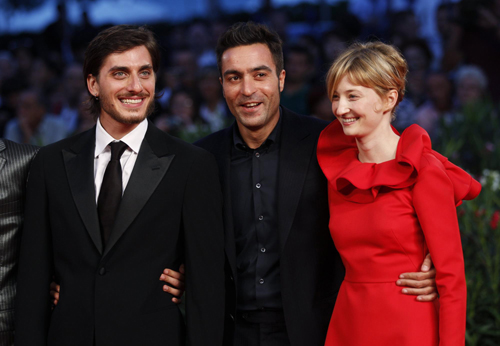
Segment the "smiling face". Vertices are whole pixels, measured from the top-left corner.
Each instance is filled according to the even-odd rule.
[[[228,49],[222,54],[221,65],[221,82],[225,99],[231,112],[235,116],[240,132],[245,140],[245,133],[263,133],[265,138],[270,134],[277,123],[279,118],[279,112],[280,92],[284,89],[285,71],[281,71],[278,76],[272,55],[268,47],[264,44],[259,43],[250,45],[236,47]]]
[[[347,76],[343,76],[332,96],[332,111],[341,124],[346,135],[358,138],[362,138],[373,134],[385,132],[388,128],[390,129],[391,112],[394,107],[397,97],[397,93],[394,89],[388,92],[386,98],[382,99],[373,89],[353,84]]]
[[[151,56],[145,46],[138,46],[124,52],[110,54],[105,60],[99,71],[99,76],[88,75],[87,80],[88,88],[91,94],[99,98],[101,107],[100,120],[104,127],[106,123],[112,126],[129,125],[133,128],[148,116],[151,112],[154,106],[155,78]]]

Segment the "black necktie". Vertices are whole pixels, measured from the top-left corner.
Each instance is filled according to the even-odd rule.
[[[108,145],[111,147],[111,159],[108,164],[105,171],[98,199],[98,203],[97,205],[101,229],[101,235],[104,246],[108,240],[113,227],[116,215],[118,210],[122,195],[122,171],[120,161],[121,156],[128,146],[125,143],[121,142],[113,142]]]

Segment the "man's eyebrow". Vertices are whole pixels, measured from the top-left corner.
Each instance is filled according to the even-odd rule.
[[[262,71],[263,70],[267,71],[272,72],[271,68],[266,65],[259,65],[261,66],[254,67],[248,70],[250,72]],[[243,73],[239,71],[234,69],[229,70],[225,71],[223,75],[224,77],[231,74],[239,74]]]
[[[231,74],[241,74],[241,72],[237,70],[233,69],[229,70],[226,70],[223,74],[224,77]]]
[[[153,66],[150,64],[144,64],[146,65],[142,65],[140,68],[140,70],[151,69],[153,69]]]
[[[111,67],[108,71],[109,72],[119,71],[130,72],[130,69],[128,67],[124,66],[115,66]]]
[[[252,72],[263,70],[265,70],[271,72],[272,72],[271,68],[266,65],[262,65],[251,69]]]
[[[120,71],[129,72],[132,70],[129,67],[125,66],[114,66],[110,68],[108,72]],[[151,69],[153,68],[151,64],[145,64],[140,67],[139,70]]]

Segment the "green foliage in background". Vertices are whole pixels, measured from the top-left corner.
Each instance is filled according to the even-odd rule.
[[[485,171],[482,180],[483,188],[479,197],[472,201],[468,201],[458,208],[464,255],[468,294],[467,325],[466,341],[468,346],[500,346],[500,208],[500,192],[499,188],[500,176],[499,171]]]
[[[442,154],[449,158],[452,162],[472,173],[479,176],[486,169],[500,171],[500,117],[496,107],[490,101],[482,101],[467,105],[455,113],[454,119],[448,120],[441,120],[439,135],[439,140],[433,143],[433,147]]]
[[[500,117],[492,102],[484,101],[468,105],[458,112],[453,120],[441,123],[441,138],[433,147],[438,151],[449,158],[453,162],[470,172],[482,182],[482,193],[474,200],[465,202],[458,209],[458,213],[463,245],[468,294],[467,325],[466,342],[467,346],[500,346],[500,187]]]

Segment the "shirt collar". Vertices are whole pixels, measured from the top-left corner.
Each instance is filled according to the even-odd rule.
[[[278,122],[266,140],[262,144],[259,148],[267,148],[274,143],[278,141],[281,130],[282,110],[280,105],[279,110],[279,118]],[[244,141],[239,131],[238,126],[236,121],[233,127],[233,144],[235,148],[242,150],[251,150]]]
[[[137,154],[140,148],[148,127],[148,122],[145,118],[139,125],[126,135],[119,140],[128,145],[131,150]],[[98,118],[96,128],[96,140],[95,151],[94,156],[97,157],[103,152],[110,142],[117,141],[117,140],[107,133],[100,123],[100,119]]]

